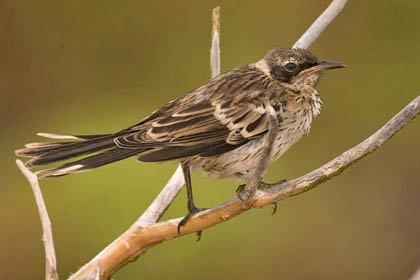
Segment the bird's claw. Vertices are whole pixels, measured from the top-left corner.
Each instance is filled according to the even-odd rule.
[[[236,193],[239,200],[244,201],[243,197],[242,196],[242,192],[244,189],[246,185],[247,184],[242,184],[241,186],[240,184],[236,190]]]
[[[277,210],[277,202],[272,203],[273,206],[271,215],[272,215],[276,214]]]
[[[261,183],[258,188],[262,190],[270,189],[271,188],[279,184],[286,182],[288,180],[281,180],[277,182],[272,184],[261,182]],[[273,202],[275,203],[272,203],[273,207],[272,214],[270,215],[272,215],[276,214],[277,210],[277,202]]]
[[[190,208],[189,211],[185,217],[178,223],[177,230],[178,234],[180,234],[181,227],[185,226],[190,218],[195,214],[202,211],[209,209],[207,208],[198,208],[194,206]],[[197,241],[200,241],[202,233],[201,229],[200,231],[197,232]]]
[[[261,182],[259,186],[258,185],[258,189],[263,190],[269,189],[279,184],[286,182],[288,180],[281,180],[277,182],[272,184]],[[246,185],[244,184],[241,185],[240,184],[236,190],[236,193],[239,200],[244,201],[243,196],[242,198],[242,193]],[[272,215],[276,214],[277,210],[277,202],[274,202],[273,205],[273,210],[271,215]]]

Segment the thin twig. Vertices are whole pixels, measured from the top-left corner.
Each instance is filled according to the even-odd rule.
[[[212,16],[212,39],[210,55],[211,75],[212,79],[213,78],[220,74],[220,7],[217,7],[213,9]]]
[[[136,222],[136,226],[146,226],[154,223],[159,220],[169,206],[176,197],[182,188],[185,182],[181,166],[180,164],[171,178],[159,194],[152,203]]]
[[[46,266],[45,279],[50,280],[58,280],[58,275],[56,265],[56,258],[54,246],[52,233],[51,224],[45,204],[39,184],[37,176],[28,169],[21,160],[16,160],[16,164],[27,179],[31,186],[34,194],[40,217],[43,231],[43,236],[42,238],[44,245],[46,261]]]
[[[333,0],[327,8],[315,21],[308,29],[298,40],[293,46],[295,48],[308,48],[321,34],[325,29],[332,21],[339,14],[346,4],[347,0]]]
[[[101,258],[99,263],[90,263],[69,278],[71,279],[87,279],[97,267],[101,267],[101,279],[107,279],[121,266],[153,246],[167,240],[198,231],[203,230],[230,219],[248,210],[248,208],[236,197],[221,205],[194,215],[185,226],[181,234],[177,233],[177,226],[182,218],[178,218],[144,227],[131,227],[107,248],[105,257]],[[409,104],[374,134],[356,146],[350,149],[323,166],[305,175],[293,180],[279,184],[267,190],[257,190],[250,204],[251,208],[259,208],[311,189],[337,175],[356,161],[371,153],[380,147],[396,133],[405,126],[420,113],[420,95]]]

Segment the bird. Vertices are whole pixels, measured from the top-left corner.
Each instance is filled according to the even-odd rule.
[[[201,170],[206,174],[218,178],[237,178],[248,183],[252,177],[269,131],[267,111],[269,106],[273,108],[278,121],[278,132],[269,157],[270,163],[276,160],[310,130],[313,119],[319,115],[323,103],[316,87],[324,70],[342,68],[347,65],[337,61],[320,60],[306,48],[276,48],[271,50],[260,60],[218,75],[202,86],[177,98],[151,113],[141,121],[114,133],[95,135],[74,135],[65,137],[54,134],[38,134],[46,137],[56,139],[64,138],[68,140],[63,142],[44,142],[27,144],[24,148],[15,151],[16,155],[31,158],[25,164],[29,169],[63,161],[74,160],[55,167],[35,172],[40,179],[60,176],[87,171],[134,156],[141,162],[179,161],[182,167],[187,193],[187,203],[188,213],[178,225],[178,230],[187,223],[190,217],[205,208],[198,208],[194,202],[190,175],[192,170]]]

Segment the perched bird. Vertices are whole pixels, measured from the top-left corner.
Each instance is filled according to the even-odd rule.
[[[152,113],[141,121],[127,128],[112,134],[96,135],[70,136],[71,141],[52,143],[36,143],[28,144],[22,149],[16,151],[17,156],[32,157],[25,165],[32,168],[81,156],[88,155],[84,158],[66,163],[58,167],[37,171],[38,178],[48,178],[86,171],[136,155],[141,162],[157,162],[177,160],[181,163],[185,178],[188,200],[188,213],[181,222],[178,229],[185,224],[191,215],[201,210],[195,206],[191,188],[190,169],[200,169],[218,178],[237,177],[248,182],[251,179],[260,155],[268,130],[268,121],[266,104],[270,104],[277,114],[279,126],[277,137],[273,145],[269,161],[276,160],[305,134],[309,132],[313,118],[320,113],[322,102],[319,94],[316,89],[321,73],[325,70],[345,67],[344,63],[331,61],[319,61],[309,50],[296,48],[277,48],[268,52],[263,59],[219,75],[201,87],[177,98]],[[51,138],[60,138],[60,136],[51,134],[41,134]]]

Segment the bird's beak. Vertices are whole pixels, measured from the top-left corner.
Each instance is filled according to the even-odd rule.
[[[342,68],[346,67],[346,65],[341,62],[335,61],[318,61],[316,65],[304,70],[299,74],[308,73],[314,73],[326,70]]]

